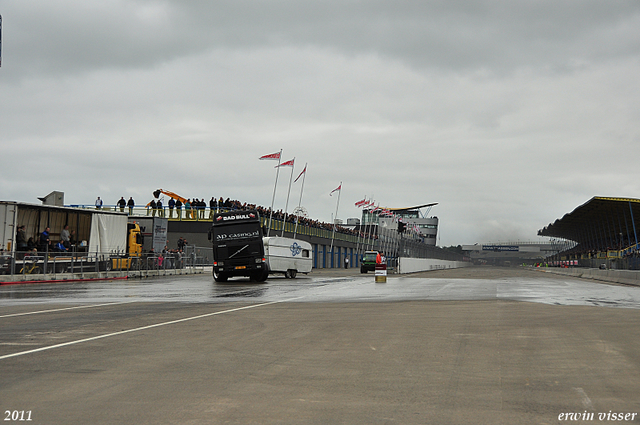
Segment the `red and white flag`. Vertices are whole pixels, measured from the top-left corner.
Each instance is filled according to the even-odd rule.
[[[340,191],[341,190],[341,186],[340,184],[337,188],[330,192],[330,196],[332,196],[333,193],[337,191]]]
[[[366,198],[362,200],[355,203],[356,208],[357,207],[361,207],[365,205],[367,201],[366,202]]]
[[[276,152],[278,153],[268,154],[270,155],[265,155],[259,158],[261,160],[280,160],[281,152]]]
[[[301,173],[299,175],[294,181],[294,183],[298,181],[298,180],[302,175],[306,173],[307,168],[306,164],[305,167]]]
[[[279,166],[273,167],[276,168],[285,166],[289,166],[293,167],[295,159],[294,159],[287,161],[278,165]]]

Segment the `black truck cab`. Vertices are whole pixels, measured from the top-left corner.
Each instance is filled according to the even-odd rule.
[[[240,276],[248,277],[255,281],[265,281],[268,275],[263,243],[263,236],[259,213],[254,210],[238,210],[214,214],[212,227],[209,232],[209,239],[212,243],[214,260],[213,267],[213,276],[216,282],[225,282],[229,277]]]

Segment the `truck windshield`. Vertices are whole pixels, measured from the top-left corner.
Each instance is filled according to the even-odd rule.
[[[364,261],[371,261],[375,262],[376,260],[377,253],[365,253],[364,257]]]
[[[247,240],[242,243],[238,243],[219,245],[215,247],[215,257],[219,260],[230,259],[240,259],[248,257],[262,257],[262,241],[249,241]]]
[[[258,224],[254,225],[240,224],[233,224],[229,225],[221,226],[215,228],[214,233],[214,243],[221,243],[233,241],[237,241],[255,239],[260,237],[260,229]]]

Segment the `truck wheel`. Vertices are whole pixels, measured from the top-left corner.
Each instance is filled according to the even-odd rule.
[[[360,272],[363,274],[368,272],[363,268],[365,267],[361,267],[360,270]]]
[[[265,282],[268,276],[268,272],[266,270],[264,271],[258,271],[252,274],[251,277],[251,281],[260,282]]]
[[[214,270],[213,276],[215,281],[218,282],[227,282],[228,278],[228,277],[226,274],[218,272],[217,274]]]
[[[292,279],[294,279],[295,278],[297,274],[297,270],[293,269],[289,269],[291,270],[288,270],[288,277]]]

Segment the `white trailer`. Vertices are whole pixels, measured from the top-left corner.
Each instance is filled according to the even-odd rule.
[[[295,239],[280,237],[264,237],[263,242],[266,262],[268,267],[269,273],[282,273],[288,278],[295,278],[298,273],[307,273],[311,272],[313,265],[313,254],[311,244],[305,241]]]

